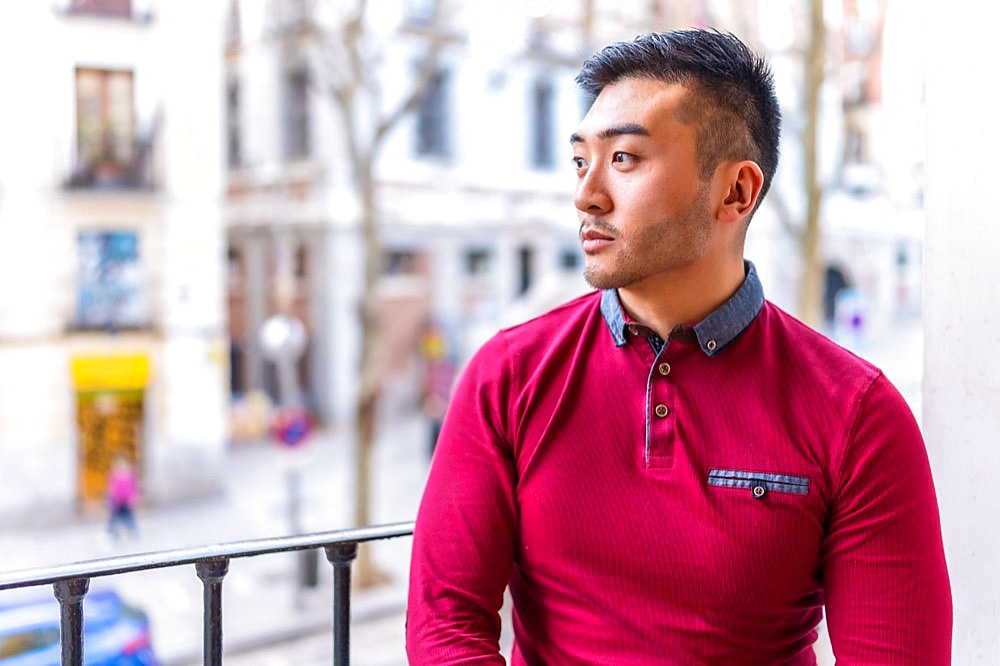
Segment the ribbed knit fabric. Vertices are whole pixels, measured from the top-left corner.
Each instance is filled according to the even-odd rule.
[[[673,335],[660,352],[641,334],[616,347],[595,292],[577,299],[537,319],[499,333],[474,356],[457,387],[434,456],[414,535],[407,623],[407,649],[411,665],[498,664],[499,610],[508,583],[514,602],[514,665],[815,664],[813,645],[824,604],[838,664],[942,665],[950,663],[951,601],[936,500],[924,443],[907,404],[880,372],[767,302],[740,335],[711,355],[691,337]]]

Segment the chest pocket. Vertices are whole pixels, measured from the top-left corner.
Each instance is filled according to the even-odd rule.
[[[707,485],[727,488],[748,490],[755,499],[762,499],[770,492],[788,493],[798,495],[807,495],[809,490],[809,478],[801,476],[763,472],[736,470],[712,469],[708,472]]]

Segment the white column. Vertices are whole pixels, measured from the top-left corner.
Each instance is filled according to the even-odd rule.
[[[1000,513],[1000,355],[997,344],[1000,339],[1000,282],[997,278],[1000,226],[993,196],[996,192],[996,150],[1000,143],[1000,126],[996,121],[996,95],[986,70],[995,57],[996,36],[993,5],[969,0],[957,0],[946,3],[926,2],[928,14],[927,48],[928,173],[924,295],[925,352],[923,424],[936,480],[955,605],[954,664],[1000,664]]]

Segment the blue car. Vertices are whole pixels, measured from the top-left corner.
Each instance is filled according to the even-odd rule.
[[[152,650],[149,622],[145,612],[125,603],[115,591],[109,589],[91,591],[84,598],[84,665],[89,666],[157,666],[158,662]],[[59,666],[61,657],[60,638],[60,608],[53,595],[12,603],[0,603],[0,666]]]

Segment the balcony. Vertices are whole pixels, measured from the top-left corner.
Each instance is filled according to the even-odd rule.
[[[64,189],[74,191],[130,191],[155,190],[158,186],[156,175],[157,143],[162,110],[157,110],[147,122],[145,128],[129,136],[128,130],[115,128],[109,120],[102,119],[96,128],[88,126],[86,134],[79,134],[76,161],[65,178],[63,184]]]
[[[322,547],[333,570],[332,629],[333,664],[347,666],[350,661],[351,570],[360,543],[397,538],[412,534],[413,522],[407,522],[303,535],[243,541],[130,555],[0,574],[0,591],[48,585],[52,585],[60,607],[60,645],[62,666],[82,666],[84,662],[84,623],[83,604],[93,578],[118,576],[148,570],[192,565],[203,586],[203,664],[221,666],[223,654],[223,585],[231,560],[294,551],[308,553]]]
[[[63,182],[64,189],[72,191],[133,191],[154,190],[157,186],[153,173],[151,161],[152,141],[137,139],[131,158],[105,159],[81,157]]]
[[[128,20],[143,23],[149,23],[152,19],[152,13],[148,7],[149,1],[132,2],[134,0],[60,0],[60,4],[56,7],[67,16],[95,17],[105,19],[113,19]]]

